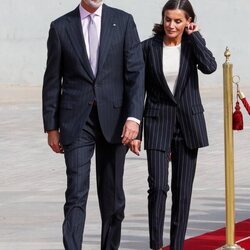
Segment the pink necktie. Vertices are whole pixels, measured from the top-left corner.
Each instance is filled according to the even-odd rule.
[[[89,15],[89,24],[88,28],[89,44],[89,59],[90,63],[94,76],[96,76],[97,69],[98,51],[98,38],[96,25],[94,21],[94,16],[95,14],[91,15]]]

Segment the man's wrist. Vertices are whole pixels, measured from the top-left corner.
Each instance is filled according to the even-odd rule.
[[[127,120],[133,121],[137,123],[139,126],[140,124],[140,120],[136,118],[132,117],[128,117]]]

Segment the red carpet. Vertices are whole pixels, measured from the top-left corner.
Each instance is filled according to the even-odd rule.
[[[211,232],[209,232],[205,234],[185,240],[184,246],[184,250],[193,250],[197,249],[206,250],[214,250],[217,248],[224,246],[226,243],[225,228],[224,228]],[[236,224],[235,227],[236,237],[235,235],[236,244],[240,246],[246,250],[250,250],[250,219],[243,221]],[[168,246],[163,249],[165,250],[169,250],[169,246]]]

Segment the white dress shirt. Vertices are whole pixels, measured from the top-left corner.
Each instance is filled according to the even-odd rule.
[[[98,43],[100,46],[100,42],[101,24],[102,9],[102,5],[93,13],[91,13],[84,9],[81,4],[79,6],[81,21],[83,33],[85,44],[87,52],[88,58],[89,56],[89,45],[88,32],[89,20],[88,16],[91,15],[93,16],[93,20],[95,23],[97,29],[98,41],[99,39]]]

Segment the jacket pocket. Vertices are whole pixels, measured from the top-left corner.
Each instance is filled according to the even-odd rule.
[[[192,114],[197,114],[205,112],[204,111],[204,109],[202,105],[196,105],[192,106]]]

